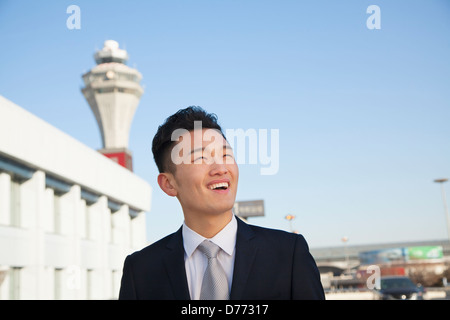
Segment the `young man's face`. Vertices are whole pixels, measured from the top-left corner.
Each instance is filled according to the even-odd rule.
[[[232,150],[228,143],[218,131],[211,129],[197,129],[192,131],[184,133],[177,144],[172,151],[171,158],[176,163],[176,171],[172,174],[165,174],[173,189],[168,192],[160,185],[167,194],[177,197],[183,209],[184,214],[195,215],[218,215],[226,212],[230,213],[235,201],[239,177],[238,167],[234,159],[234,155]]]

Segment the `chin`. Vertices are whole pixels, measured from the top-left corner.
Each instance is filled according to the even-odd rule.
[[[220,205],[218,204],[214,206],[213,207],[211,211],[215,214],[218,215],[227,213],[232,212],[232,209],[234,205],[234,201],[230,206],[230,204],[226,204]]]

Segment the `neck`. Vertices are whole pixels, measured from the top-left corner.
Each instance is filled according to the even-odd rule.
[[[188,227],[192,230],[204,237],[208,239],[214,237],[218,233],[231,221],[233,214],[231,210],[221,214],[216,215],[200,216],[190,215],[184,214],[185,218],[185,222]]]

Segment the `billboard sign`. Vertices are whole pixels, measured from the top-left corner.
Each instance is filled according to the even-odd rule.
[[[408,258],[411,260],[426,259],[439,259],[443,258],[443,250],[442,246],[418,246],[414,247],[409,247],[407,248]]]
[[[375,264],[384,263],[401,262],[406,260],[406,248],[387,248],[389,249],[384,249],[362,252],[359,253],[359,257],[362,264]]]
[[[377,264],[384,263],[405,262],[413,260],[439,259],[443,259],[443,250],[442,246],[416,246],[412,247],[408,247],[392,248],[369,251],[359,253],[359,257],[362,264]]]
[[[264,200],[255,200],[251,201],[236,201],[233,207],[233,211],[237,216],[245,218],[250,217],[260,216],[264,216]]]

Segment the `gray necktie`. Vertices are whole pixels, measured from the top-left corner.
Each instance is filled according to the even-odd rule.
[[[200,296],[200,300],[229,300],[228,284],[227,277],[223,268],[217,259],[217,255],[220,249],[217,245],[208,240],[204,240],[197,248],[208,258],[208,264],[204,274],[202,284]]]

